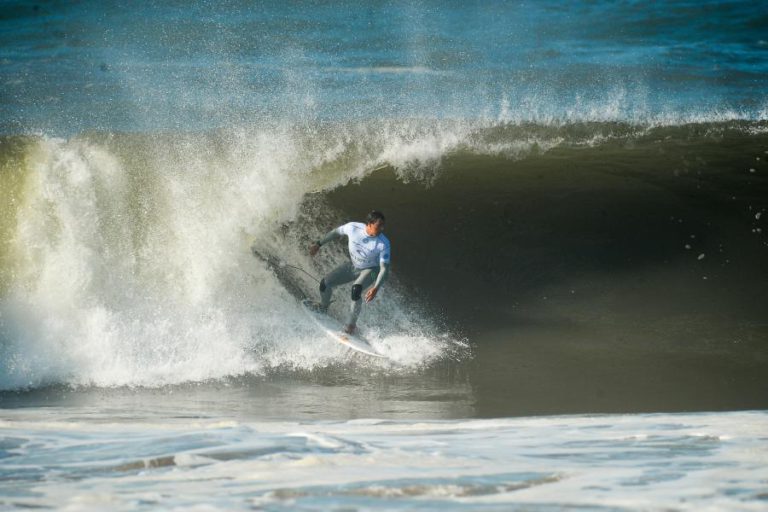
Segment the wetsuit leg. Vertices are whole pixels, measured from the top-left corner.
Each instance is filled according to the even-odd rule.
[[[351,263],[347,261],[339,265],[326,275],[321,282],[321,289],[320,293],[321,297],[321,307],[327,309],[330,303],[334,287],[351,281],[358,277],[358,275]]]
[[[350,310],[347,325],[356,325],[357,320],[360,313],[364,294],[364,291],[374,282],[378,269],[369,268],[359,271],[359,275],[355,280],[353,284],[352,295],[350,305]]]

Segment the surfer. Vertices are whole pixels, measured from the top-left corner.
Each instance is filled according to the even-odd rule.
[[[381,212],[374,210],[367,215],[365,224],[358,222],[349,222],[330,231],[322,238],[314,242],[309,249],[310,256],[316,255],[322,245],[343,236],[347,236],[350,260],[337,266],[320,281],[321,301],[314,306],[318,311],[326,312],[331,300],[333,288],[353,280],[349,317],[344,329],[346,333],[353,334],[356,328],[356,324],[362,305],[362,291],[368,287],[365,297],[366,302],[372,301],[376,296],[389,271],[390,259],[390,242],[383,233],[385,218]]]

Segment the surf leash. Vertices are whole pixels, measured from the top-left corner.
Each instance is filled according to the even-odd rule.
[[[299,270],[319,284],[320,280],[318,279],[313,275],[306,271],[300,267],[283,262],[281,266],[292,268],[296,270]]]

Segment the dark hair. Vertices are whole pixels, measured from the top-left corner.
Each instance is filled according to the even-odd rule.
[[[379,219],[383,224],[385,221],[385,217],[382,212],[375,210],[373,210],[367,215],[366,220],[366,224],[376,223]]]

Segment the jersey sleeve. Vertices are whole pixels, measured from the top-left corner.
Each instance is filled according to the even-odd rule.
[[[349,236],[350,234],[351,224],[353,223],[346,223],[336,228],[336,230],[335,230],[337,234],[342,235]]]
[[[380,253],[379,260],[380,263],[390,263],[390,245],[387,243],[385,243],[383,248]]]

